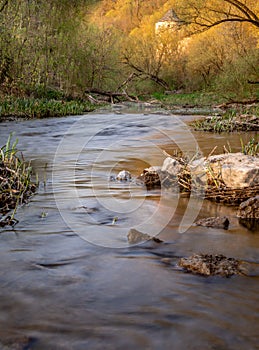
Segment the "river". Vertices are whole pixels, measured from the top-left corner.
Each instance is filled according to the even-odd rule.
[[[191,155],[196,151],[207,156],[217,144],[216,153],[222,153],[224,144],[236,152],[240,147],[240,134],[210,134],[192,131],[185,124],[195,117],[186,115],[178,116],[153,109],[140,109],[136,111],[116,107],[112,110],[73,117],[0,123],[0,142],[3,146],[11,130],[19,140],[18,148],[22,150],[24,158],[31,161],[34,169],[39,175],[40,185],[37,193],[28,204],[18,209],[16,217],[20,222],[13,228],[8,227],[0,231],[0,349],[32,349],[69,350],[102,349],[245,350],[259,349],[259,307],[258,300],[259,276],[211,277],[207,278],[186,273],[177,267],[177,258],[198,253],[221,254],[259,264],[259,236],[239,224],[235,216],[236,209],[193,198],[189,200],[166,191],[154,190],[148,191],[133,181],[127,184],[109,180],[124,168],[137,177],[146,166],[161,165],[165,157],[163,150],[171,154],[178,148]],[[196,217],[227,215],[231,221],[229,230],[206,228],[192,225]],[[133,227],[159,237],[166,242],[161,244],[147,242],[131,246],[127,243],[127,232]],[[171,257],[175,263],[171,266],[163,263],[162,258]],[[249,135],[242,134],[245,142]],[[23,338],[28,339],[23,346]]]

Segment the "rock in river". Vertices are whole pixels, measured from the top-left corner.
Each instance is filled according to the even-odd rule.
[[[161,186],[161,179],[160,181],[161,170],[157,167],[151,167],[143,170],[143,172],[138,178],[147,188],[148,189],[160,188]]]
[[[240,274],[246,274],[242,266],[242,262],[233,258],[228,258],[222,255],[199,254],[195,254],[190,257],[186,258],[181,258],[179,261],[179,266],[184,268],[186,271],[205,276],[209,276],[218,275],[225,277],[229,277],[233,275]]]
[[[259,158],[254,156],[246,155],[242,153],[227,153],[225,154],[215,155],[205,158],[197,160],[192,163],[193,174],[202,173],[204,170],[204,176],[212,177],[214,179],[220,179],[227,187],[232,189],[249,187],[257,185],[259,182]]]
[[[116,180],[121,181],[126,181],[124,182],[131,181],[131,179],[132,177],[130,172],[125,170],[123,170],[119,172],[116,178]]]
[[[136,244],[144,241],[148,241],[151,240],[157,243],[159,243],[164,242],[158,238],[154,237],[151,236],[145,233],[143,233],[133,228],[131,229],[130,229],[127,235],[128,241],[131,244]]]
[[[229,226],[229,222],[228,218],[224,216],[225,217],[214,217],[204,218],[199,220],[195,222],[197,226],[202,226],[216,228],[221,228],[227,230]]]
[[[167,157],[164,161],[161,170],[163,172],[165,172],[170,175],[173,176],[177,177],[181,172],[183,168],[183,165],[177,160],[171,157]]]

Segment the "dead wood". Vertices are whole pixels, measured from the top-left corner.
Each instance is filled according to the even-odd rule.
[[[101,100],[104,102],[111,102],[109,103],[121,102],[121,100],[127,100],[133,102],[134,102],[138,101],[137,97],[128,94],[125,90],[121,92],[117,92],[98,90],[100,89],[91,88],[93,89],[88,89],[85,91],[88,95],[88,99],[91,100],[96,103],[98,100],[100,103],[100,100],[88,94],[93,94],[106,97],[106,100]]]
[[[235,104],[240,105],[247,105],[257,103],[259,103],[259,99],[257,98],[253,99],[249,99],[240,101],[235,100],[231,100],[222,104],[216,106],[216,107],[221,108],[226,108],[230,106]]]

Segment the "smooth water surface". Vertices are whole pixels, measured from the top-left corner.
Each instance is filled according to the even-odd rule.
[[[200,200],[181,198],[176,194],[160,190],[148,191],[134,181],[127,184],[109,180],[124,168],[131,172],[134,177],[140,174],[145,167],[162,164],[166,152],[172,154],[177,147],[190,154],[198,151],[206,156],[218,144],[216,152],[221,153],[228,140],[234,152],[240,147],[240,135],[220,135],[192,132],[184,123],[194,118],[190,116],[177,117],[158,112],[142,110],[137,113],[130,113],[123,110],[107,111],[75,117],[4,123],[0,124],[0,144],[4,144],[10,132],[14,131],[19,140],[19,147],[39,175],[40,185],[38,192],[29,203],[18,210],[17,217],[20,221],[15,227],[2,229],[0,236],[0,348],[9,349],[54,349],[173,349],[250,350],[259,349],[259,309],[258,302],[259,276],[237,276],[230,278],[212,277],[206,278],[185,273],[177,267],[178,258],[196,253],[217,253],[259,264],[259,234],[240,226],[235,216],[236,209]],[[193,217],[227,215],[231,222],[229,231],[193,226]],[[132,226],[152,235],[158,234],[166,243],[160,244],[147,242],[141,245],[129,246],[126,234]],[[162,258],[172,258],[172,265],[164,264]],[[27,340],[21,345],[24,336]],[[244,141],[248,136],[242,135]]]

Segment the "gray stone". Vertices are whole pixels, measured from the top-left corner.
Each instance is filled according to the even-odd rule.
[[[216,155],[204,158],[194,161],[191,165],[192,169],[192,174],[200,174],[204,173],[204,177],[207,177],[207,179],[213,178],[223,182],[224,185],[230,188],[235,189],[254,186],[259,183],[259,158],[254,156],[245,155],[242,153],[228,153],[224,154]]]
[[[197,226],[202,226],[216,228],[225,229],[227,230],[229,226],[229,220],[228,218],[224,216],[225,217],[215,217],[203,218],[195,222]]]
[[[181,173],[182,169],[182,166],[179,161],[171,157],[167,157],[164,161],[161,170],[163,172],[165,172],[172,176],[177,176]]]
[[[159,243],[164,242],[158,238],[150,236],[150,235],[141,232],[136,229],[132,228],[133,229],[130,229],[127,235],[128,241],[131,244],[136,244],[144,241],[148,241],[151,240],[157,243]]]

